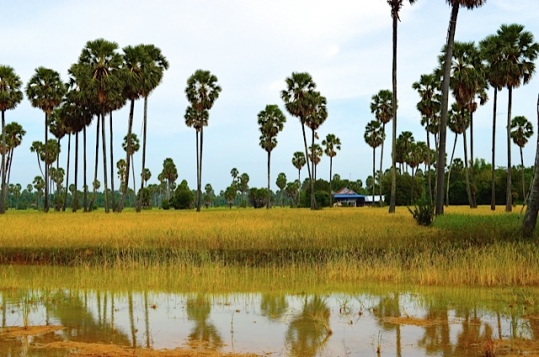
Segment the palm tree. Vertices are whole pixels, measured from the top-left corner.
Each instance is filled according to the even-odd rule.
[[[233,181],[232,182],[233,184],[236,183],[237,178],[239,174],[239,172],[237,168],[232,168],[231,172],[230,173],[232,177]]]
[[[317,166],[323,154],[321,147],[317,144],[315,144],[315,138],[318,139],[317,131],[320,126],[326,119],[328,115],[326,107],[326,98],[320,95],[320,93],[316,92],[313,98],[314,107],[310,114],[307,117],[305,123],[311,130],[311,142],[310,151],[311,155],[310,159],[313,164],[312,169],[311,192],[311,201],[316,209],[316,204],[314,188],[314,183],[317,177]]]
[[[126,151],[126,156],[130,157],[131,162],[133,163],[133,156],[140,148],[140,142],[136,134],[131,133],[129,139],[127,135],[125,136],[122,144],[122,148]],[[123,189],[122,195],[126,194],[128,186],[129,175],[127,171],[129,167],[127,160],[126,161],[126,174],[124,190]],[[134,163],[131,167],[133,176],[133,189],[136,196],[136,187],[135,174]],[[123,207],[123,201],[122,204]]]
[[[531,122],[527,120],[527,118],[523,116],[517,116],[512,119],[511,124],[511,137],[513,141],[519,148],[521,161],[522,173],[522,178],[523,194],[522,198],[525,203],[526,197],[526,192],[524,176],[523,148],[526,144],[533,134],[533,126]]]
[[[456,30],[456,26],[460,5],[469,9],[473,9],[482,6],[487,0],[445,0],[451,7],[451,12],[448,31],[445,55],[443,63],[442,82],[442,89],[441,112],[440,122],[439,143],[436,186],[436,215],[441,215],[445,212],[443,202],[445,182],[446,146],[446,137],[448,121],[448,111],[449,88],[451,73],[451,65],[452,61],[454,40]]]
[[[68,129],[65,122],[61,111],[61,107],[56,107],[53,111],[49,117],[49,124],[50,132],[55,136],[57,140],[58,152],[60,152],[61,143],[61,139],[68,133]],[[57,191],[55,195],[55,211],[60,211],[62,203],[60,198],[61,196],[60,189],[60,185],[56,186]],[[56,160],[56,168],[57,174],[59,171],[59,161],[61,160]]]
[[[99,119],[101,119],[101,129],[103,156],[104,182],[105,212],[109,213],[108,194],[107,163],[106,154],[105,115],[113,108],[117,106],[118,98],[125,86],[126,81],[121,80],[122,75],[121,68],[123,61],[122,56],[117,52],[118,46],[115,42],[111,42],[103,39],[99,39],[92,41],[88,41],[86,45],[83,49],[79,58],[79,62],[73,66],[71,71],[76,74],[77,80],[82,92],[91,97],[91,102],[95,104],[98,109],[98,124],[97,128],[99,132]],[[96,149],[98,146],[98,140],[96,140]]]
[[[174,183],[178,177],[178,172],[175,164],[171,158],[166,158],[163,163],[163,167],[162,171],[160,175],[166,183],[166,199],[170,201],[171,194],[171,190]]]
[[[192,109],[196,115],[194,119],[194,126],[196,131],[200,133],[200,142],[197,146],[197,212],[200,212],[201,202],[201,185],[203,144],[203,127],[208,124],[209,112],[218,96],[221,91],[221,87],[217,83],[217,77],[208,71],[198,69],[187,81],[186,95]]]
[[[292,163],[295,168],[298,169],[298,184],[299,182],[298,189],[298,202],[301,202],[300,201],[299,197],[301,188],[301,170],[304,165],[305,167],[306,161],[305,155],[304,153],[300,151],[295,151],[292,158]]]
[[[393,121],[392,130],[392,169],[391,174],[392,178],[391,183],[391,189],[389,213],[395,213],[396,191],[396,158],[397,122],[397,36],[398,20],[400,22],[399,13],[403,5],[404,0],[387,0],[387,3],[391,6],[392,28],[392,113]],[[407,0],[411,5],[417,1],[415,0]]]
[[[316,109],[318,100],[321,98],[320,93],[315,91],[316,85],[310,74],[304,72],[302,73],[293,72],[291,76],[285,79],[286,89],[281,92],[281,96],[285,104],[286,110],[293,116],[299,118],[302,128],[305,157],[309,157],[305,128],[308,119]],[[309,160],[306,160],[307,167],[311,188],[311,209],[316,209],[316,204],[314,197],[314,187],[313,176]]]
[[[382,126],[382,131],[384,139],[381,146],[380,163],[380,171],[382,171],[385,136],[386,138],[385,132],[386,134],[385,128],[386,124],[392,119],[394,114],[393,107],[393,93],[389,90],[380,90],[377,94],[373,96],[370,106],[371,113],[374,114],[376,119],[381,122]],[[394,208],[392,211],[390,207],[390,213],[394,212]]]
[[[437,136],[439,124],[440,99],[440,86],[439,77],[434,74],[430,74],[426,75],[421,75],[420,80],[413,83],[412,88],[419,92],[420,100],[417,104],[417,110],[422,114],[421,124],[426,128],[427,140],[426,142],[428,151],[430,151],[430,134],[433,134],[435,139],[435,149],[438,150],[438,145]],[[428,167],[428,191],[430,201],[432,205],[433,199],[431,172],[430,168],[432,163],[428,154],[426,164]]]
[[[260,145],[267,153],[267,176],[268,198],[266,208],[270,209],[270,162],[272,150],[276,147],[277,143],[276,135],[283,130],[286,119],[285,115],[282,112],[277,105],[267,105],[263,111],[258,114],[258,119],[259,129],[261,133],[260,140]]]
[[[501,73],[503,86],[508,88],[507,138],[507,155],[508,153],[507,172],[506,205],[505,212],[512,212],[511,173],[511,126],[512,94],[513,88],[518,88],[522,84],[527,84],[530,80],[535,71],[535,61],[539,52],[539,44],[535,42],[532,33],[524,30],[524,26],[516,24],[510,25],[502,25],[497,32],[501,46],[500,51],[502,58],[500,59],[502,68]]]
[[[249,184],[250,179],[249,175],[246,173],[242,173],[238,178],[237,187],[235,187],[236,192],[239,188],[239,190],[242,194],[242,206],[246,208],[246,201],[245,194],[249,187],[248,182]]]
[[[24,136],[26,132],[21,125],[16,122],[11,122],[5,126],[6,140],[6,148],[8,156],[6,163],[7,175],[6,184],[9,185],[12,165],[14,153],[14,149],[20,145]]]
[[[309,149],[310,157],[309,155],[309,160],[311,161],[313,173],[313,182],[316,181],[317,177],[317,166],[321,160],[321,159],[323,155],[323,150],[319,144],[318,143],[314,143],[314,145],[310,146]]]
[[[279,173],[276,180],[276,184],[280,190],[281,206],[282,208],[284,205],[284,201],[283,196],[284,190],[287,184],[287,179],[285,173],[281,172],[282,173]]]
[[[322,145],[325,146],[324,152],[330,159],[330,206],[334,205],[332,201],[333,199],[332,186],[332,162],[333,158],[337,155],[337,151],[341,149],[341,143],[340,139],[333,134],[328,134],[325,140],[322,141]]]
[[[26,90],[26,94],[32,105],[34,107],[41,109],[45,114],[45,138],[44,143],[48,143],[48,119],[53,110],[60,104],[67,90],[65,84],[61,81],[59,73],[51,69],[43,67],[38,67],[35,71],[35,73],[27,84]],[[46,164],[45,169],[45,189],[44,212],[48,212],[49,208],[49,193],[48,172],[48,168]]]
[[[142,63],[141,67],[143,75],[142,84],[142,95],[144,99],[143,136],[142,141],[142,173],[144,174],[146,167],[146,154],[147,132],[147,118],[148,98],[152,91],[161,83],[164,73],[164,71],[168,69],[169,64],[159,48],[151,44],[142,46],[147,55],[144,62]],[[136,210],[140,213],[141,207],[141,201],[139,200]],[[141,189],[143,188],[144,180],[141,183]]]
[[[382,124],[377,120],[371,120],[367,125],[365,129],[364,137],[365,141],[369,146],[373,148],[373,169],[372,167],[373,172],[372,177],[374,181],[375,175],[375,151],[378,146],[382,145],[383,141],[384,141],[385,135],[382,130]],[[372,199],[374,204],[375,196],[375,184],[373,184],[372,191]]]
[[[448,173],[447,183],[446,198],[446,204],[449,205],[449,190],[451,170],[456,146],[459,133],[464,136],[464,146],[465,162],[467,161],[467,155],[465,133],[469,126],[470,121],[470,117],[469,113],[467,109],[462,110],[457,103],[452,104],[452,109],[449,116],[448,126],[451,131],[455,133],[455,138],[451,156],[450,161]],[[466,186],[469,200],[470,199],[469,188],[469,182],[468,177],[466,172]],[[467,173],[467,164],[465,163],[466,169]]]
[[[503,71],[502,64],[502,56],[499,49],[502,47],[499,36],[491,35],[479,42],[480,53],[481,57],[486,63],[486,77],[490,85],[494,88],[493,107],[492,130],[492,157],[491,180],[491,210],[495,210],[496,206],[495,181],[495,158],[496,136],[497,101],[498,91],[502,89],[504,84],[502,75]]]
[[[475,182],[473,168],[474,157],[473,152],[473,114],[477,108],[476,98],[479,98],[479,105],[484,105],[488,99],[486,92],[488,85],[485,75],[485,68],[480,57],[478,50],[473,42],[455,42],[454,46],[451,69],[450,88],[459,106],[462,110],[466,108],[470,116],[469,128],[470,130],[470,156],[472,165],[470,170],[466,169],[467,178],[471,178],[472,185],[475,186]],[[470,207],[476,209],[475,188],[470,193]],[[443,61],[443,54],[439,59]],[[466,162],[466,168],[469,162]]]

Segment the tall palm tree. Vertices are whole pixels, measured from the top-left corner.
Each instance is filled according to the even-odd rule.
[[[60,104],[67,90],[65,84],[61,81],[59,73],[51,69],[43,67],[38,67],[33,75],[27,84],[26,90],[26,94],[32,105],[34,107],[41,109],[45,114],[45,138],[44,143],[48,143],[48,119],[53,110]],[[48,212],[49,208],[49,191],[48,168],[46,164],[45,169],[45,189],[44,212]]]
[[[486,77],[489,83],[494,89],[492,127],[492,152],[491,185],[491,210],[495,210],[496,206],[495,181],[495,162],[496,132],[497,102],[498,92],[502,89],[504,84],[502,76],[503,69],[502,66],[502,56],[500,51],[501,45],[499,36],[494,35],[490,35],[479,43],[480,54],[482,58],[486,63]]]
[[[52,134],[56,137],[57,141],[58,152],[60,152],[61,142],[62,138],[68,133],[68,129],[61,111],[61,107],[57,107],[53,111],[49,117],[49,129]],[[62,205],[61,198],[60,185],[57,184],[55,198],[55,211],[60,211]],[[60,160],[58,159],[56,162],[56,172],[59,173],[60,169],[59,164]]]
[[[82,51],[77,64],[72,67],[72,72],[77,74],[77,80],[82,92],[91,98],[91,102],[97,107],[98,117],[98,126],[101,119],[101,129],[103,156],[105,212],[109,213],[108,186],[106,148],[105,119],[105,115],[116,105],[118,97],[124,89],[126,81],[122,79],[123,73],[121,69],[123,62],[122,56],[118,52],[118,47],[117,43],[108,41],[101,38],[93,41],[88,41]],[[98,143],[96,139],[96,148]]]
[[[280,193],[281,207],[284,207],[284,200],[283,198],[284,190],[287,184],[287,179],[285,173],[281,172],[282,173],[279,173],[276,180],[276,184],[279,189],[280,189]]]
[[[7,178],[6,181],[6,185],[9,186],[12,165],[14,153],[14,149],[20,145],[24,136],[26,132],[21,125],[16,122],[11,122],[5,126],[6,140],[6,148],[8,157],[6,163],[6,167],[7,171],[6,174]]]
[[[478,50],[473,42],[455,42],[452,59],[451,71],[450,88],[457,103],[462,110],[466,109],[470,116],[469,128],[470,132],[470,148],[471,168],[466,170],[467,177],[475,187],[475,182],[473,168],[474,157],[473,152],[473,113],[477,110],[478,104],[476,99],[478,99],[480,105],[484,105],[488,99],[486,92],[488,85],[485,75],[485,68],[483,64]],[[470,192],[470,204],[471,208],[476,208],[475,189]],[[439,59],[443,61],[443,54]],[[465,162],[465,166],[468,167],[468,162]],[[467,133],[463,133],[465,138]]]
[[[309,149],[309,159],[311,162],[313,170],[313,182],[316,181],[317,177],[317,166],[320,162],[323,155],[323,150],[319,144],[318,143],[314,143],[314,145],[310,146]]]
[[[385,134],[383,133],[382,126],[381,122],[377,120],[371,120],[367,125],[365,129],[364,137],[365,141],[373,150],[373,159],[372,163],[373,167],[372,168],[373,172],[372,173],[373,180],[375,180],[375,154],[376,148],[382,144],[385,138]],[[372,193],[372,199],[374,204],[375,196],[375,184],[373,184]]]
[[[214,102],[218,98],[222,88],[217,83],[217,77],[208,71],[199,69],[187,79],[186,95],[192,109],[196,113],[196,117],[194,126],[196,130],[200,132],[200,142],[197,146],[197,212],[200,212],[201,204],[201,185],[202,167],[203,145],[203,127],[207,124],[209,116],[209,111],[213,106]]]
[[[332,162],[333,158],[337,155],[337,151],[341,149],[341,143],[340,139],[333,134],[327,134],[326,139],[322,141],[322,145],[325,146],[324,152],[330,159],[330,177],[329,175],[330,181],[330,206],[334,205],[333,204],[332,181]]]
[[[395,213],[396,191],[396,158],[397,122],[397,42],[397,34],[398,22],[400,21],[399,14],[404,2],[403,0],[387,0],[387,2],[391,8],[392,26],[392,115],[393,119],[392,132],[392,152],[391,191],[390,198],[389,213]],[[412,6],[417,0],[407,0]]]
[[[519,147],[521,163],[522,173],[522,183],[523,193],[522,198],[525,203],[526,197],[526,190],[524,176],[523,148],[526,144],[533,134],[533,126],[531,122],[527,120],[527,118],[523,116],[517,116],[512,119],[511,124],[511,137],[514,143]]]
[[[417,104],[417,109],[422,115],[421,124],[425,127],[426,131],[427,140],[426,142],[428,151],[430,151],[430,134],[434,134],[435,142],[435,149],[437,150],[438,146],[437,137],[439,122],[440,101],[441,97],[440,92],[440,86],[439,77],[434,74],[429,74],[425,75],[421,75],[420,80],[413,83],[412,88],[419,92],[420,100]],[[433,199],[431,172],[431,164],[430,155],[427,155],[426,165],[428,166],[428,191],[430,201],[432,205]]]
[[[457,103],[452,104],[452,109],[449,116],[448,126],[451,131],[455,133],[455,138],[449,165],[447,182],[446,199],[446,204],[449,205],[449,189],[451,170],[456,146],[458,137],[460,134],[464,135],[469,126],[470,121],[470,117],[469,113],[467,109],[462,110]],[[466,172],[466,184],[468,197],[470,200],[469,189],[469,182],[468,177]],[[465,157],[465,162],[467,161],[466,148],[466,139],[464,139]],[[467,163],[466,166],[466,170],[467,172]]]
[[[278,143],[276,138],[278,133],[283,130],[286,119],[285,115],[282,112],[277,105],[267,105],[258,115],[258,119],[259,129],[261,133],[260,140],[260,145],[267,153],[267,179],[268,199],[265,208],[270,209],[270,200],[271,196],[270,185],[270,165],[271,153]]]
[[[23,95],[21,90],[22,82],[20,77],[16,74],[14,69],[8,66],[0,65],[0,110],[2,113],[2,167],[0,167],[0,174],[2,177],[2,183],[0,187],[0,214],[6,213],[6,172],[6,156],[7,152],[6,143],[6,110],[14,109],[22,100]]]
[[[304,72],[302,73],[293,72],[291,76],[286,78],[286,89],[281,92],[281,97],[284,101],[286,110],[293,116],[299,118],[302,127],[302,131],[304,146],[305,157],[309,157],[305,128],[308,119],[316,109],[317,101],[320,97],[320,93],[315,91],[316,85],[310,74]],[[313,171],[311,170],[310,161],[306,160],[307,167],[311,188],[311,209],[316,209],[316,204],[314,197],[314,192]]]
[[[142,91],[142,79],[143,81],[142,63],[146,61],[147,55],[141,44],[137,46],[128,46],[123,48],[123,70],[125,84],[124,86],[123,93],[124,97],[129,101],[130,105],[126,138],[132,138],[132,132],[134,116],[134,109],[135,101],[141,97]],[[128,148],[124,148],[126,155],[126,168],[125,173],[126,177],[125,182],[120,200],[116,208],[116,212],[122,212],[125,200],[128,189],[129,179],[131,168],[131,160],[133,151],[131,147],[132,140],[124,140],[124,144],[126,144]]]
[[[148,98],[151,93],[161,82],[165,71],[169,68],[169,64],[165,56],[161,52],[160,48],[150,44],[142,46],[147,55],[146,60],[148,61],[143,62],[141,67],[143,75],[142,86],[142,95],[144,99],[143,135],[142,140],[142,167],[141,169],[143,176],[146,169],[146,154],[147,132],[147,118]],[[141,200],[139,200],[136,209],[139,213],[141,209]],[[141,183],[141,190],[144,186],[144,179]]]
[[[524,30],[524,26],[516,24],[510,25],[502,25],[497,32],[501,46],[499,50],[502,56],[501,61],[502,70],[501,73],[503,86],[508,88],[507,138],[507,152],[508,156],[507,167],[507,171],[506,205],[505,212],[512,212],[511,171],[511,124],[512,96],[513,88],[517,88],[521,85],[529,82],[535,71],[535,61],[539,52],[539,44],[534,41],[533,33]]]
[[[305,123],[311,130],[311,148],[310,152],[311,156],[310,159],[313,166],[311,166],[312,170],[311,191],[311,197],[312,205],[317,209],[317,204],[315,199],[314,184],[317,178],[317,166],[323,154],[321,147],[317,144],[315,144],[315,138],[318,139],[317,131],[320,126],[326,120],[328,115],[326,107],[326,98],[320,95],[320,93],[316,92],[313,98],[314,107],[310,114],[307,117]]]
[[[487,0],[445,0],[451,7],[451,12],[448,31],[445,55],[442,68],[442,89],[441,112],[440,122],[439,143],[436,186],[436,215],[441,215],[444,213],[443,196],[444,198],[446,155],[446,137],[448,121],[448,113],[449,87],[451,75],[451,61],[453,54],[453,47],[459,8],[462,6],[468,9],[473,9],[482,6]]]
[[[384,148],[385,139],[386,135],[385,126],[392,119],[394,114],[393,109],[393,93],[388,90],[380,90],[377,94],[373,96],[371,102],[370,107],[371,113],[374,114],[376,119],[381,122],[382,126],[382,131],[384,139],[381,146],[380,163],[380,171],[382,171]]]

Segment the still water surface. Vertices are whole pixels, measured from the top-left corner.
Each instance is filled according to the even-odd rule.
[[[223,352],[249,352],[271,356],[483,356],[486,349],[495,347],[499,352],[506,351],[516,339],[533,341],[539,339],[539,319],[536,294],[530,291],[514,289],[494,293],[458,294],[451,290],[426,293],[409,290],[389,290],[384,293],[363,292],[355,294],[333,292],[320,294],[236,293],[229,294],[167,293],[153,291],[119,292],[92,290],[0,290],[0,314],[2,331],[14,326],[60,325],[65,329],[27,338],[0,336],[0,355],[17,355],[54,341],[70,341],[163,349],[203,345]],[[35,355],[58,355],[40,349]]]

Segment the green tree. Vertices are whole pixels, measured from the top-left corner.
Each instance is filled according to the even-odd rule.
[[[205,203],[206,208],[209,208],[215,196],[212,185],[208,183],[205,186],[204,205]]]
[[[197,147],[196,155],[197,159],[197,212],[200,212],[201,202],[201,186],[202,168],[203,146],[203,127],[207,125],[209,116],[209,111],[213,106],[221,91],[221,87],[217,83],[217,77],[209,72],[199,69],[187,79],[186,96],[195,115],[188,116],[192,118],[192,126],[194,126],[198,137],[200,134],[200,141]],[[186,123],[188,117],[186,113]]]
[[[332,191],[333,191],[332,186],[332,170],[333,158],[337,155],[337,151],[341,149],[341,143],[340,139],[333,134],[328,134],[323,142],[322,140],[322,145],[325,146],[324,152],[330,159],[330,197],[330,207],[333,204],[332,199],[333,198]]]
[[[397,51],[397,36],[398,22],[400,21],[399,14],[404,2],[403,0],[387,0],[387,3],[391,6],[392,28],[392,115],[393,119],[392,132],[392,168],[391,175],[392,179],[390,200],[389,213],[395,213],[396,188],[396,157],[397,123]],[[408,0],[409,4],[414,4],[417,0]]]
[[[280,190],[280,193],[281,207],[284,207],[284,201],[283,196],[284,190],[287,184],[287,179],[285,173],[281,172],[282,173],[279,173],[276,180],[276,184]]]
[[[430,134],[434,134],[435,146],[436,151],[438,148],[438,142],[437,137],[439,125],[440,99],[441,99],[440,90],[440,84],[439,77],[434,74],[421,75],[419,82],[413,82],[412,88],[416,90],[420,96],[420,100],[417,104],[417,110],[422,114],[421,124],[426,128],[426,143],[429,151],[431,147],[430,140]],[[431,205],[433,202],[433,196],[431,174],[431,167],[432,161],[429,154],[426,163],[428,166],[428,192]]]
[[[7,177],[6,182],[9,186],[12,165],[13,161],[15,147],[21,146],[20,145],[24,136],[26,132],[21,125],[16,122],[12,122],[6,125],[5,124],[6,141],[6,148],[8,157],[6,161],[6,173]]]
[[[501,46],[500,51],[502,58],[500,58],[502,69],[503,86],[508,88],[507,138],[507,168],[506,205],[505,212],[512,212],[511,169],[511,145],[512,95],[513,89],[529,82],[535,71],[535,61],[539,52],[539,44],[535,42],[532,32],[525,31],[524,26],[516,24],[510,25],[502,25],[497,32]]]
[[[148,97],[161,82],[164,75],[164,71],[169,68],[169,64],[165,56],[162,54],[160,49],[153,45],[149,44],[147,45],[142,45],[143,49],[146,54],[145,60],[141,65],[143,75],[142,78],[142,95],[144,99],[143,135],[142,140],[142,175],[144,175],[146,168],[146,154],[147,132],[148,123],[147,122]],[[140,201],[137,207],[137,212],[139,212],[141,208]],[[144,188],[144,180],[141,184],[141,189]]]
[[[32,106],[41,109],[45,114],[45,138],[44,142],[48,143],[48,135],[49,129],[48,125],[49,117],[56,106],[59,106],[67,89],[64,83],[61,81],[59,73],[51,69],[43,67],[38,67],[33,75],[27,84],[26,90],[26,94],[31,103]],[[49,208],[48,166],[45,166],[45,189],[44,212],[48,212]]]
[[[174,183],[178,177],[178,172],[176,166],[171,158],[166,158],[163,163],[163,168],[161,173],[162,177],[166,182],[166,200],[170,200],[171,195],[171,191]]]
[[[465,134],[468,127],[469,127],[470,117],[469,113],[466,108],[462,111],[457,103],[454,103],[451,111],[449,114],[448,126],[451,131],[455,133],[455,138],[451,156],[449,165],[448,174],[446,193],[446,204],[449,205],[449,196],[450,180],[451,172],[453,165],[453,160],[458,137],[461,133],[464,136],[463,145],[465,149],[464,151],[465,157],[465,161],[467,161],[466,146],[466,141]],[[469,181],[466,179],[467,187],[467,195],[468,193],[469,185]],[[466,169],[468,165],[465,163]],[[468,196],[469,200],[470,198],[469,194]]]
[[[385,138],[386,138],[385,132],[386,134],[385,128],[386,124],[390,122],[393,117],[394,113],[393,108],[393,95],[392,91],[388,90],[381,90],[373,96],[370,105],[370,111],[374,114],[376,119],[382,124],[381,131],[383,134],[383,140],[381,145],[380,166],[380,171],[382,171],[383,158]],[[390,208],[390,213],[393,213],[395,210]],[[388,3],[392,3],[389,0]],[[402,0],[401,1],[401,7],[402,5]]]
[[[445,183],[446,151],[446,139],[449,107],[448,106],[450,78],[451,78],[451,68],[455,34],[459,8],[462,6],[468,9],[473,9],[482,6],[487,0],[445,0],[451,7],[451,12],[448,31],[445,55],[442,68],[442,89],[441,110],[439,140],[439,146],[437,163],[436,188],[436,215],[441,215],[445,212],[443,203]]]
[[[238,177],[238,181],[236,186],[236,190],[240,189],[239,190],[242,194],[242,206],[246,207],[246,200],[245,195],[247,191],[249,188],[249,184],[250,178],[248,174],[247,173],[243,173]]]
[[[307,121],[312,119],[318,109],[322,104],[320,93],[315,91],[316,85],[309,73],[301,73],[293,72],[291,76],[286,78],[286,89],[281,92],[281,97],[284,101],[286,110],[293,116],[299,118],[301,124],[304,146],[305,157],[309,157],[305,128]],[[313,173],[308,159],[306,161],[311,189],[311,209],[316,209],[316,204],[313,186],[314,186]],[[313,131],[313,139],[314,137],[314,129]]]
[[[87,98],[89,104],[95,108],[94,112],[98,115],[98,122],[96,136],[96,153],[98,152],[99,140],[99,127],[101,127],[102,147],[103,154],[104,188],[104,200],[105,212],[109,213],[107,166],[106,145],[105,122],[105,116],[109,111],[118,106],[118,97],[121,97],[127,81],[121,80],[125,73],[122,69],[123,61],[122,57],[118,52],[118,47],[117,43],[108,41],[101,38],[96,40],[87,42],[80,55],[78,63],[72,66],[71,71],[76,78],[81,91]],[[97,174],[97,166],[98,155],[96,155],[96,168],[94,171],[94,181],[96,180]],[[91,206],[95,197],[95,190],[90,205]]]
[[[523,116],[517,116],[512,119],[511,124],[511,137],[514,143],[519,147],[521,163],[522,173],[522,184],[523,194],[522,198],[525,202],[526,198],[526,191],[524,175],[524,170],[523,151],[522,153],[523,148],[526,144],[533,134],[533,126],[531,122],[527,120],[527,118]]]
[[[132,133],[131,132],[129,140],[127,135],[125,136],[122,144],[122,148],[126,151],[126,156],[130,156],[130,162],[133,163],[131,167],[133,178],[133,190],[136,191],[135,171],[134,166],[133,156],[140,148],[140,142],[136,134]],[[127,189],[129,177],[129,172],[128,174],[129,165],[126,159],[126,183],[122,192],[122,196],[127,193]],[[121,202],[122,207],[124,202]],[[120,204],[117,208],[120,209]]]
[[[278,143],[276,138],[278,133],[283,130],[286,118],[277,105],[267,105],[263,111],[259,112],[258,119],[259,131],[261,132],[260,141],[260,145],[267,153],[267,180],[268,196],[270,193],[270,169],[271,153]],[[270,197],[268,197],[266,209],[270,209]]]
[[[367,125],[365,129],[364,138],[366,143],[373,149],[372,174],[373,181],[374,181],[376,163],[375,159],[376,157],[375,153],[378,146],[382,145],[384,139],[384,135],[381,122],[377,120],[371,120]],[[375,197],[375,186],[373,182],[372,188],[372,199],[374,203]]]

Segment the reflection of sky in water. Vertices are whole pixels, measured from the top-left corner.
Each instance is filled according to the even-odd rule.
[[[297,321],[307,303],[313,301],[313,296],[289,295],[279,300],[281,314],[277,316],[268,316],[262,307],[264,294],[205,295],[199,294],[132,293],[132,314],[127,293],[72,292],[70,297],[48,309],[49,323],[53,325],[66,325],[66,321],[61,321],[55,312],[77,300],[97,329],[113,328],[132,345],[135,338],[137,346],[146,347],[148,329],[150,346],[155,349],[185,347],[196,326],[202,326],[200,331],[213,328],[217,337],[223,342],[222,352],[249,352],[282,356],[289,355],[291,346],[287,333],[294,321],[303,328],[318,326],[320,333],[305,332],[304,336],[310,336],[320,343],[316,356],[375,356],[377,344],[381,344],[382,356],[395,356],[400,348],[401,356],[440,355],[449,349],[455,355],[475,355],[473,350],[466,352],[462,349],[455,351],[464,327],[480,336],[486,333],[486,324],[490,325],[493,338],[498,338],[497,313],[481,310],[453,308],[436,312],[442,305],[412,294],[395,295],[391,293],[383,297],[370,295],[352,296],[341,294],[322,296],[319,300],[329,314],[328,324],[332,331],[328,338],[322,322],[323,318],[303,324]],[[430,317],[445,319],[448,324],[443,333],[441,322],[427,327],[407,324],[399,326],[384,320],[384,316],[423,319]],[[2,299],[2,304],[6,303],[7,309],[2,322],[7,326],[23,326],[22,309],[18,304]],[[32,305],[29,314],[30,325],[45,325],[48,313],[42,304]],[[427,353],[429,342],[442,339],[444,333],[453,347],[439,348]],[[501,330],[504,337],[511,336],[511,318],[502,315]],[[520,336],[531,338],[524,330]],[[93,334],[89,329],[82,333]],[[73,321],[77,321],[77,316],[71,316]],[[471,323],[466,326],[466,317]],[[189,311],[189,300],[193,310]],[[70,296],[67,290],[64,296]]]

